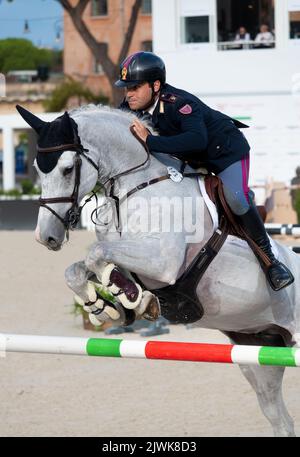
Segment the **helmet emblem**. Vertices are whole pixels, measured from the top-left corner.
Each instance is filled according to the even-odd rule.
[[[126,67],[123,67],[122,72],[122,80],[126,80],[127,74],[128,71]]]

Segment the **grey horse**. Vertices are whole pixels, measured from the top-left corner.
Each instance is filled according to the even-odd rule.
[[[70,128],[75,129],[82,146],[83,153],[80,168],[80,181],[75,194],[78,204],[93,188],[98,180],[106,189],[116,175],[112,196],[121,198],[121,204],[116,212],[115,200],[108,195],[97,214],[97,219],[102,223],[96,226],[97,242],[91,247],[85,259],[68,267],[65,274],[67,284],[77,295],[82,304],[90,313],[93,321],[113,320],[117,324],[123,324],[128,303],[116,294],[117,299],[115,307],[104,306],[97,293],[97,284],[107,286],[107,276],[115,264],[129,275],[135,273],[148,290],[140,290],[134,312],[141,317],[151,294],[151,290],[174,284],[212,234],[214,230],[211,215],[201,193],[198,180],[194,178],[166,179],[138,190],[132,195],[124,199],[131,190],[144,183],[167,174],[167,167],[153,156],[146,157],[145,149],[130,132],[133,114],[110,108],[88,105],[65,114],[53,124],[52,135],[63,118],[69,117]],[[271,290],[256,258],[245,242],[230,236],[206,271],[197,288],[197,294],[203,306],[204,315],[194,326],[219,330],[227,335],[234,344],[277,345],[300,346],[300,302],[298,282],[300,267],[300,260],[297,255],[279,243],[275,243],[278,258],[288,265],[295,277],[294,284],[278,292]],[[49,169],[42,171],[45,166],[37,156],[35,165],[41,181],[42,197],[48,205],[40,207],[36,231],[36,240],[52,250],[59,250],[64,243],[66,232],[65,216],[74,202],[63,199],[74,194],[74,190],[78,153],[73,147],[64,147],[57,155]],[[282,396],[283,367],[265,367],[242,365],[240,369],[255,391],[262,411],[272,425],[275,436],[294,436],[293,421],[287,411]],[[21,114],[40,136],[49,125],[24,109],[20,110]],[[50,134],[45,147],[57,146]]]

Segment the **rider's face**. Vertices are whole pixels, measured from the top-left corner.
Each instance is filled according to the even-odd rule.
[[[135,110],[141,110],[145,108],[151,102],[152,96],[152,89],[151,85],[147,82],[131,87],[126,87],[125,92],[126,99],[129,105],[130,109]],[[154,92],[158,92],[160,88],[160,82],[155,80],[154,87]]]

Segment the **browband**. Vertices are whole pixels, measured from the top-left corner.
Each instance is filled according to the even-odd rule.
[[[75,144],[65,144],[57,146],[45,148],[40,148],[42,147],[37,146],[37,152],[44,153],[49,153],[63,151],[73,148],[73,149],[77,149],[81,146],[77,143],[78,144],[74,143]]]

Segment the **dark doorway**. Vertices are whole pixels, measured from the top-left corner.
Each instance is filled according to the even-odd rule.
[[[252,39],[254,40],[262,24],[268,25],[270,31],[274,32],[274,0],[217,0],[218,34],[218,41],[229,41],[233,40],[238,29],[242,26],[246,28]]]

